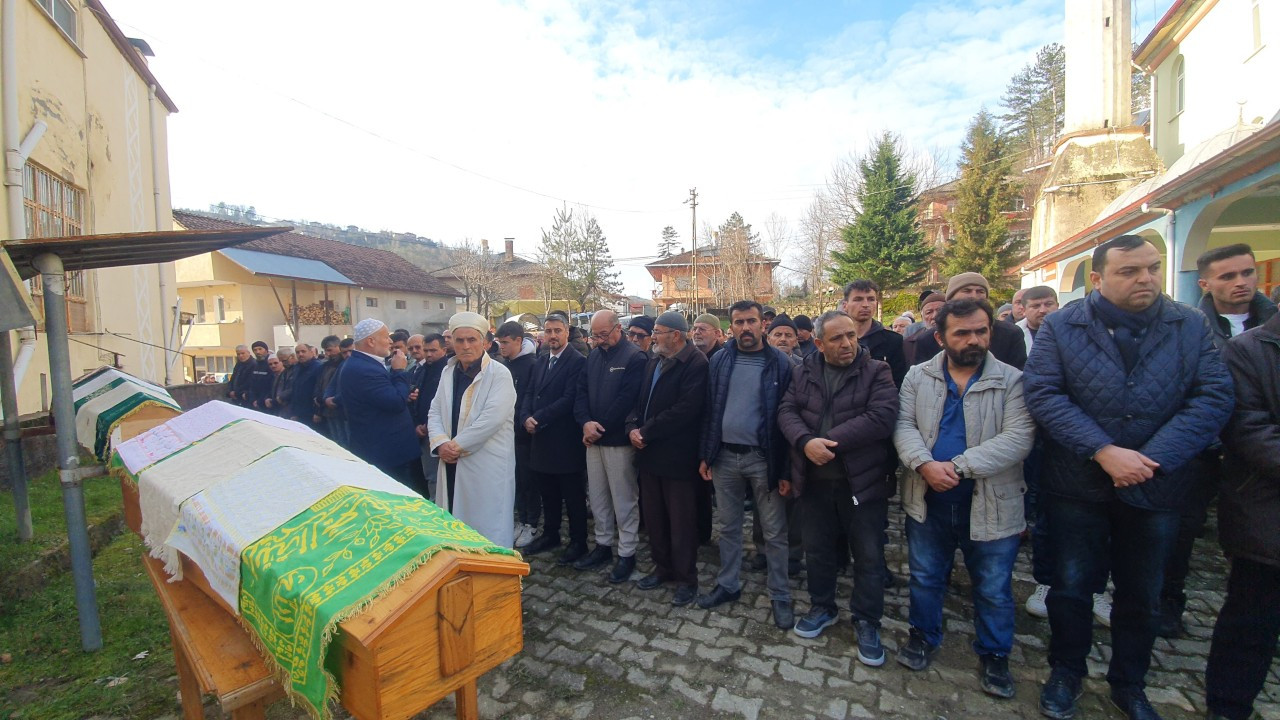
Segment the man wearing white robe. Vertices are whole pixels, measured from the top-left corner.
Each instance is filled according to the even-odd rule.
[[[428,415],[428,435],[432,453],[440,458],[435,502],[448,510],[452,494],[452,514],[497,545],[511,547],[514,541],[513,522],[515,486],[514,413],[516,393],[510,371],[486,355],[488,320],[475,313],[456,313],[450,320],[455,355],[448,360]]]

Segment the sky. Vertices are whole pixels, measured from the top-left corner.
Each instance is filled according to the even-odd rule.
[[[913,150],[940,157],[950,176],[966,124],[981,107],[996,110],[1007,82],[1045,43],[1062,42],[1064,0],[821,1],[705,0],[698,2],[610,0],[400,0],[383,3],[106,0],[107,8],[128,36],[145,38],[156,52],[150,66],[180,110],[167,121],[173,207],[203,209],[216,202],[254,206],[262,216],[413,233],[447,243],[514,238],[516,253],[531,258],[559,206],[593,214],[604,230],[627,292],[649,297],[653,284],[643,265],[653,257],[663,227],[671,224],[690,247],[689,189],[698,188],[698,224],[720,225],[736,210],[761,233],[770,215],[784,218],[791,237],[798,232],[800,217],[838,159],[864,151],[872,137],[891,129]],[[1140,41],[1166,0],[1134,0]]]

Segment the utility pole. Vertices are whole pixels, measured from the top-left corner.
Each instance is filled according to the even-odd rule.
[[[692,214],[691,232],[692,238],[692,276],[693,298],[693,314],[695,318],[699,311],[699,293],[697,263],[697,227],[696,223],[697,191],[695,187],[690,190],[690,198],[684,202],[691,206]]]

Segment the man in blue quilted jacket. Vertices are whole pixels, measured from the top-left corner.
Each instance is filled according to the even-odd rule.
[[[1164,565],[1177,537],[1181,505],[1193,481],[1188,463],[1220,433],[1233,408],[1232,382],[1215,346],[1204,314],[1161,295],[1163,273],[1161,252],[1139,235],[1123,235],[1099,245],[1093,253],[1092,293],[1045,318],[1025,368],[1026,407],[1045,432],[1045,453],[1040,491],[1048,515],[1055,568],[1047,603],[1051,630],[1049,654],[1051,673],[1041,692],[1040,711],[1050,718],[1073,718],[1092,638],[1092,594],[1110,572],[1116,588],[1111,619],[1112,653],[1108,675],[1113,703],[1130,719],[1159,719],[1143,691],[1156,632]]]

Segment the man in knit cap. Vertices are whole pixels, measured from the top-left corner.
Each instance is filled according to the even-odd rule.
[[[353,329],[353,351],[349,359],[343,363],[337,377],[337,400],[347,416],[351,452],[400,482],[407,483],[410,479],[409,463],[419,461],[421,451],[407,402],[411,389],[406,367],[407,359],[403,352],[391,352],[391,338],[387,326],[377,319],[369,318],[359,322]]]
[[[798,339],[795,352],[803,358],[817,351],[816,344],[813,339],[813,323],[811,318],[806,315],[797,315],[794,319]]]
[[[939,310],[946,302],[945,296],[940,293],[933,292],[924,296],[921,300],[921,321],[908,326],[904,334],[903,349],[904,357],[909,367],[926,361],[933,356],[923,358],[919,357],[917,351],[918,344],[925,336],[932,337],[934,328],[934,318]],[[913,332],[913,328],[920,326],[926,332]]]
[[[795,322],[784,312],[774,318],[767,334],[768,343],[788,355],[793,365],[799,365],[803,358],[794,351],[798,341]]]
[[[654,330],[654,353],[645,366],[635,407],[626,420],[627,437],[636,454],[635,459],[641,491],[640,498],[647,521],[654,571],[636,583],[641,590],[652,590],[669,581],[676,585],[671,604],[684,607],[695,599],[698,580],[696,562],[698,543],[698,489],[706,485],[698,475],[699,437],[706,394],[707,362],[703,354],[686,340],[687,322],[678,312],[666,312],[657,319]]]
[[[998,320],[993,325],[989,348],[992,354],[1002,362],[1021,370],[1026,362],[1027,354],[1022,330],[1011,322]],[[962,299],[988,300],[990,287],[985,277],[975,272],[968,272],[955,275],[948,282],[945,301]],[[921,364],[933,358],[941,349],[934,333],[923,333],[910,339],[915,341],[914,356],[910,364]]]
[[[707,312],[698,316],[695,320],[690,331],[690,338],[693,344],[709,359],[723,347],[723,334],[719,319]]]
[[[626,333],[627,339],[638,347],[646,354],[651,354],[651,348],[653,344],[653,334],[655,327],[654,318],[642,315],[633,318],[630,322]]]

